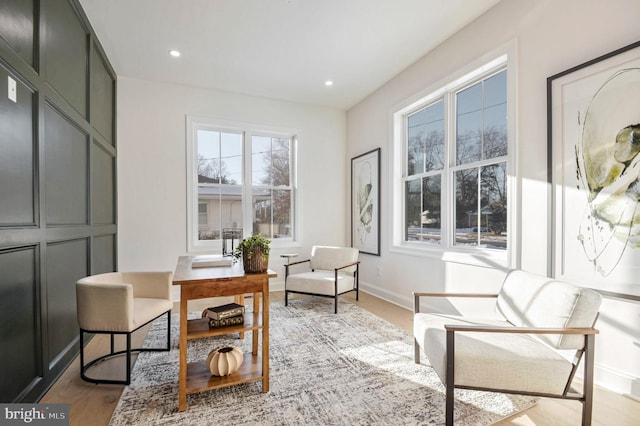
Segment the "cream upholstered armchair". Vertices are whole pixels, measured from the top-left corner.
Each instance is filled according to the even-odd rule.
[[[582,425],[591,425],[595,334],[599,332],[594,328],[602,298],[596,291],[518,270],[508,272],[498,295],[476,294],[414,293],[414,316],[415,362],[419,364],[421,348],[446,388],[446,425],[453,425],[454,413],[454,388],[472,389],[577,400],[582,403]],[[430,297],[496,297],[496,316],[481,318],[420,312],[420,299]],[[582,358],[584,366],[582,391],[575,391],[570,387]]]
[[[356,301],[359,296],[359,263],[358,259],[359,251],[354,248],[347,247],[313,246],[310,259],[295,262],[285,265],[285,306],[288,306],[288,299],[289,293],[312,295],[334,298],[334,313],[338,313],[338,296],[352,291],[356,291]],[[292,273],[292,265],[299,269],[304,264],[309,268],[301,272]]]
[[[171,294],[172,272],[113,272],[86,277],[76,282],[77,316],[80,332],[80,349],[81,379],[94,383],[121,384],[130,384],[131,374],[131,353],[143,351],[168,351],[170,347],[170,320],[173,304]],[[165,314],[167,315],[167,346],[162,348],[131,348],[131,333]],[[126,355],[126,376],[125,380],[97,379],[86,376],[87,370],[94,365],[109,358],[122,354]],[[84,333],[110,334],[110,353],[95,359],[85,365]],[[126,349],[116,352],[114,337],[119,334],[126,336]]]

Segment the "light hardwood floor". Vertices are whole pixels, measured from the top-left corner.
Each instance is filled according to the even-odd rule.
[[[81,380],[79,374],[79,359],[76,359],[42,399],[40,403],[70,403],[70,425],[90,425],[94,426],[107,425],[115,408],[123,387],[115,385],[96,385],[87,383]],[[542,398],[533,407],[500,421],[495,425],[504,426],[512,425],[525,426],[539,425],[550,426],[579,425],[581,405],[577,402]],[[593,426],[640,426],[640,402],[596,387],[594,398]],[[344,296],[360,306],[411,333],[412,329],[412,313],[408,310],[365,293],[361,292],[359,301],[355,301],[355,295],[351,294]],[[108,338],[104,336],[96,336],[87,347],[88,359],[108,350]],[[123,369],[123,363],[119,361],[104,363],[100,374],[115,374]],[[200,310],[208,305],[207,299],[190,304],[190,310]],[[270,295],[271,303],[283,302],[283,292],[275,292]],[[140,343],[144,340],[147,330],[143,329],[134,335],[134,342]],[[174,308],[175,315],[179,312],[177,303]]]

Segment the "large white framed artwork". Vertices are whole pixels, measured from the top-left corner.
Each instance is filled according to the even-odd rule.
[[[552,276],[595,288],[610,295],[640,300],[640,41],[548,78],[547,82],[549,177],[552,194],[552,222],[550,239],[552,243],[551,272]]]
[[[362,253],[380,256],[380,148],[378,148],[353,158],[351,162],[351,178],[352,182],[351,195],[352,241],[352,247],[356,248]]]

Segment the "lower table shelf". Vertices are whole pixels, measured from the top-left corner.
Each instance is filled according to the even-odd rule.
[[[262,365],[262,359],[260,355],[253,355],[250,353],[244,353],[244,362],[237,371],[227,376],[217,377],[219,376],[213,376],[206,366],[204,361],[191,362],[187,364],[187,378],[186,393],[191,394],[213,389],[229,386],[240,383],[263,380]]]
[[[244,324],[220,327],[221,328],[209,328],[209,320],[206,318],[188,319],[187,333],[188,331],[187,338],[188,340],[220,335],[232,334],[232,333],[258,330],[262,329],[262,321],[260,313],[254,313],[250,312],[244,314]]]

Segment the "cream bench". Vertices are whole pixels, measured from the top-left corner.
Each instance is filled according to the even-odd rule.
[[[81,378],[87,382],[109,384],[130,384],[132,367],[131,358],[132,352],[153,351],[169,351],[171,339],[171,312],[173,305],[171,290],[173,273],[169,271],[160,272],[115,272],[93,275],[80,279],[76,284],[77,318],[80,334],[80,366]],[[132,348],[132,333],[165,314],[167,315],[167,338],[165,347],[153,348]],[[120,355],[125,355],[125,376],[123,380],[104,379],[89,377],[87,373],[91,367],[107,359]],[[85,363],[84,340],[85,333],[92,334],[110,334],[110,352]],[[115,335],[124,335],[126,339],[126,349],[116,351],[115,342]]]
[[[498,294],[414,293],[414,316],[415,362],[419,364],[421,349],[427,356],[429,361],[446,388],[446,425],[453,425],[454,411],[454,388],[534,395],[582,401],[582,425],[591,425],[595,333],[599,333],[594,327],[602,297],[595,291],[520,270],[513,270],[508,273]],[[420,299],[430,297],[496,297],[495,311],[497,315],[491,318],[480,318],[434,313],[420,312]],[[575,393],[570,387],[582,357],[584,366],[582,393]],[[566,351],[572,351],[572,356],[568,357]]]

